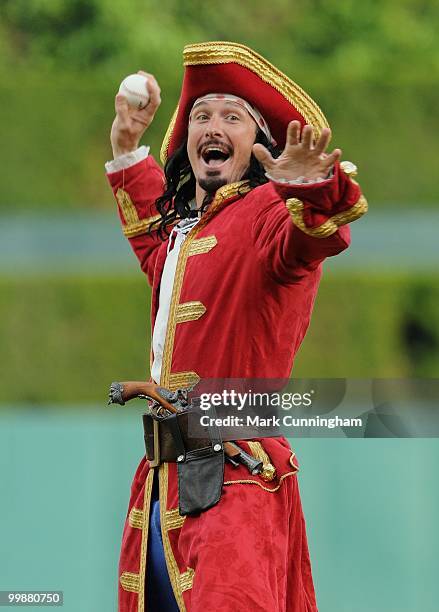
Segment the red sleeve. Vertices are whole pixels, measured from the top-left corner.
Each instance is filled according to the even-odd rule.
[[[161,243],[156,231],[148,232],[151,223],[160,217],[155,207],[155,201],[163,193],[164,183],[163,171],[151,155],[147,158],[128,168],[107,175],[118,205],[118,209],[124,234],[128,239],[140,263],[142,269],[148,277],[150,284],[152,284],[154,267],[158,249]]]
[[[258,188],[258,198],[264,198],[267,205],[260,210],[253,225],[254,238],[261,257],[272,276],[281,282],[292,282],[308,270],[314,269],[327,257],[335,255],[346,249],[350,242],[350,232],[347,224],[363,215],[367,210],[367,201],[361,193],[360,187],[337,164],[334,168],[334,177],[321,183],[298,185],[287,185],[271,183]]]

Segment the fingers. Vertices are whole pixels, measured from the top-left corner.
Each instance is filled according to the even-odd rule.
[[[135,111],[130,107],[126,98],[123,94],[117,94],[115,98],[115,104],[116,116],[112,125],[110,136],[114,159],[128,152],[133,151],[139,146],[140,139],[144,131],[148,124],[144,115],[142,122],[140,116],[136,121],[135,114],[139,115],[143,111]]]
[[[304,148],[310,149],[312,148],[313,134],[313,129],[311,125],[306,125],[303,127],[302,134],[301,143]]]
[[[315,146],[315,150],[318,155],[319,155],[325,152],[327,147],[328,146],[332,136],[331,131],[329,128],[323,128],[321,132],[320,138],[318,140]]]
[[[147,89],[150,95],[150,101],[149,105],[153,108],[149,109],[154,111],[158,108],[161,103],[161,97],[160,95],[161,91],[157,83],[152,83],[148,79],[147,85]]]
[[[111,135],[111,139],[113,147],[113,153],[126,149],[131,150],[137,146],[140,139],[144,132],[149,126],[153,120],[156,112],[161,103],[160,88],[153,74],[142,71],[137,73],[147,77],[146,88],[149,94],[149,102],[145,108],[140,110],[136,108],[130,107],[127,100],[123,94],[116,95],[115,102],[116,118],[113,124]]]
[[[336,148],[332,153],[326,156],[324,161],[327,166],[328,169],[336,163],[341,157],[342,153],[341,149]]]
[[[286,146],[294,146],[299,144],[300,139],[300,135],[301,125],[299,121],[293,121],[288,124],[287,131],[286,142]]]
[[[307,124],[301,129],[301,125],[299,121],[295,120],[288,124],[286,139],[286,146],[295,146],[300,144],[304,147],[315,151],[319,155],[325,151],[331,139],[331,130],[328,128],[323,128],[316,144],[314,144],[314,131],[312,126]]]
[[[302,127],[300,122],[296,120],[289,122],[287,129],[285,151],[286,152],[289,147],[295,147],[299,146],[303,149],[313,150],[313,129],[311,125],[306,125]]]
[[[253,145],[253,153],[258,161],[260,162],[267,172],[271,168],[275,161],[269,151],[262,144],[258,143]]]
[[[342,151],[339,149],[335,149],[332,153],[328,154],[320,154],[320,160],[318,170],[314,170],[315,174],[315,177],[319,177],[324,179],[328,177],[328,174],[332,169],[334,165],[341,157]]]
[[[122,124],[126,124],[129,120],[129,107],[128,102],[126,98],[123,94],[117,94],[115,98],[115,110],[118,117]]]
[[[142,71],[138,71],[138,73],[148,78],[147,79],[146,88],[148,92],[150,97],[150,101],[146,108],[148,108],[148,111],[154,110],[155,111],[161,103],[161,90],[156,79],[152,74]]]

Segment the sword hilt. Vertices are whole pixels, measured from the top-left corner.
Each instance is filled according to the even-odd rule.
[[[263,464],[262,460],[257,459],[246,452],[233,442],[226,442],[224,445],[224,449],[231,463],[236,464],[236,462],[240,463],[245,466],[252,475],[257,475],[261,473],[263,468]]]

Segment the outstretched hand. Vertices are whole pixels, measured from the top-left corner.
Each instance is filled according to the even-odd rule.
[[[305,125],[301,131],[301,125],[299,121],[293,121],[288,124],[285,148],[279,158],[273,158],[267,148],[258,143],[253,146],[253,154],[263,166],[267,174],[274,180],[294,180],[302,177],[306,180],[326,179],[333,165],[341,157],[341,149],[335,149],[329,154],[325,153],[331,138],[331,130],[323,127],[318,141],[314,142],[312,125]]]
[[[160,95],[161,91],[157,82],[153,75],[139,70],[137,73],[148,77],[147,88],[150,98],[148,105],[143,109],[140,110],[130,107],[126,98],[123,94],[116,94],[115,103],[116,116],[113,122],[111,130],[111,141],[114,158],[137,149],[142,135],[151,123],[157,110],[160,105],[161,101]]]

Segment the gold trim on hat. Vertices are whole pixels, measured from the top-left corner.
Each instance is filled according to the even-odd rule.
[[[209,65],[235,63],[249,69],[265,82],[281,94],[303,117],[308,125],[313,126],[315,137],[319,136],[322,129],[329,126],[328,122],[321,109],[311,97],[298,85],[272,64],[256,52],[242,44],[219,41],[186,45],[183,49],[183,66],[200,65]],[[177,106],[165,135],[160,154],[161,161],[165,164],[169,145],[175,125],[179,107]]]
[[[163,164],[165,164],[167,160],[167,153],[172,134],[176,121],[178,113],[179,107],[178,104],[172,116],[164,137],[163,143],[162,143],[160,151],[160,159]]]

